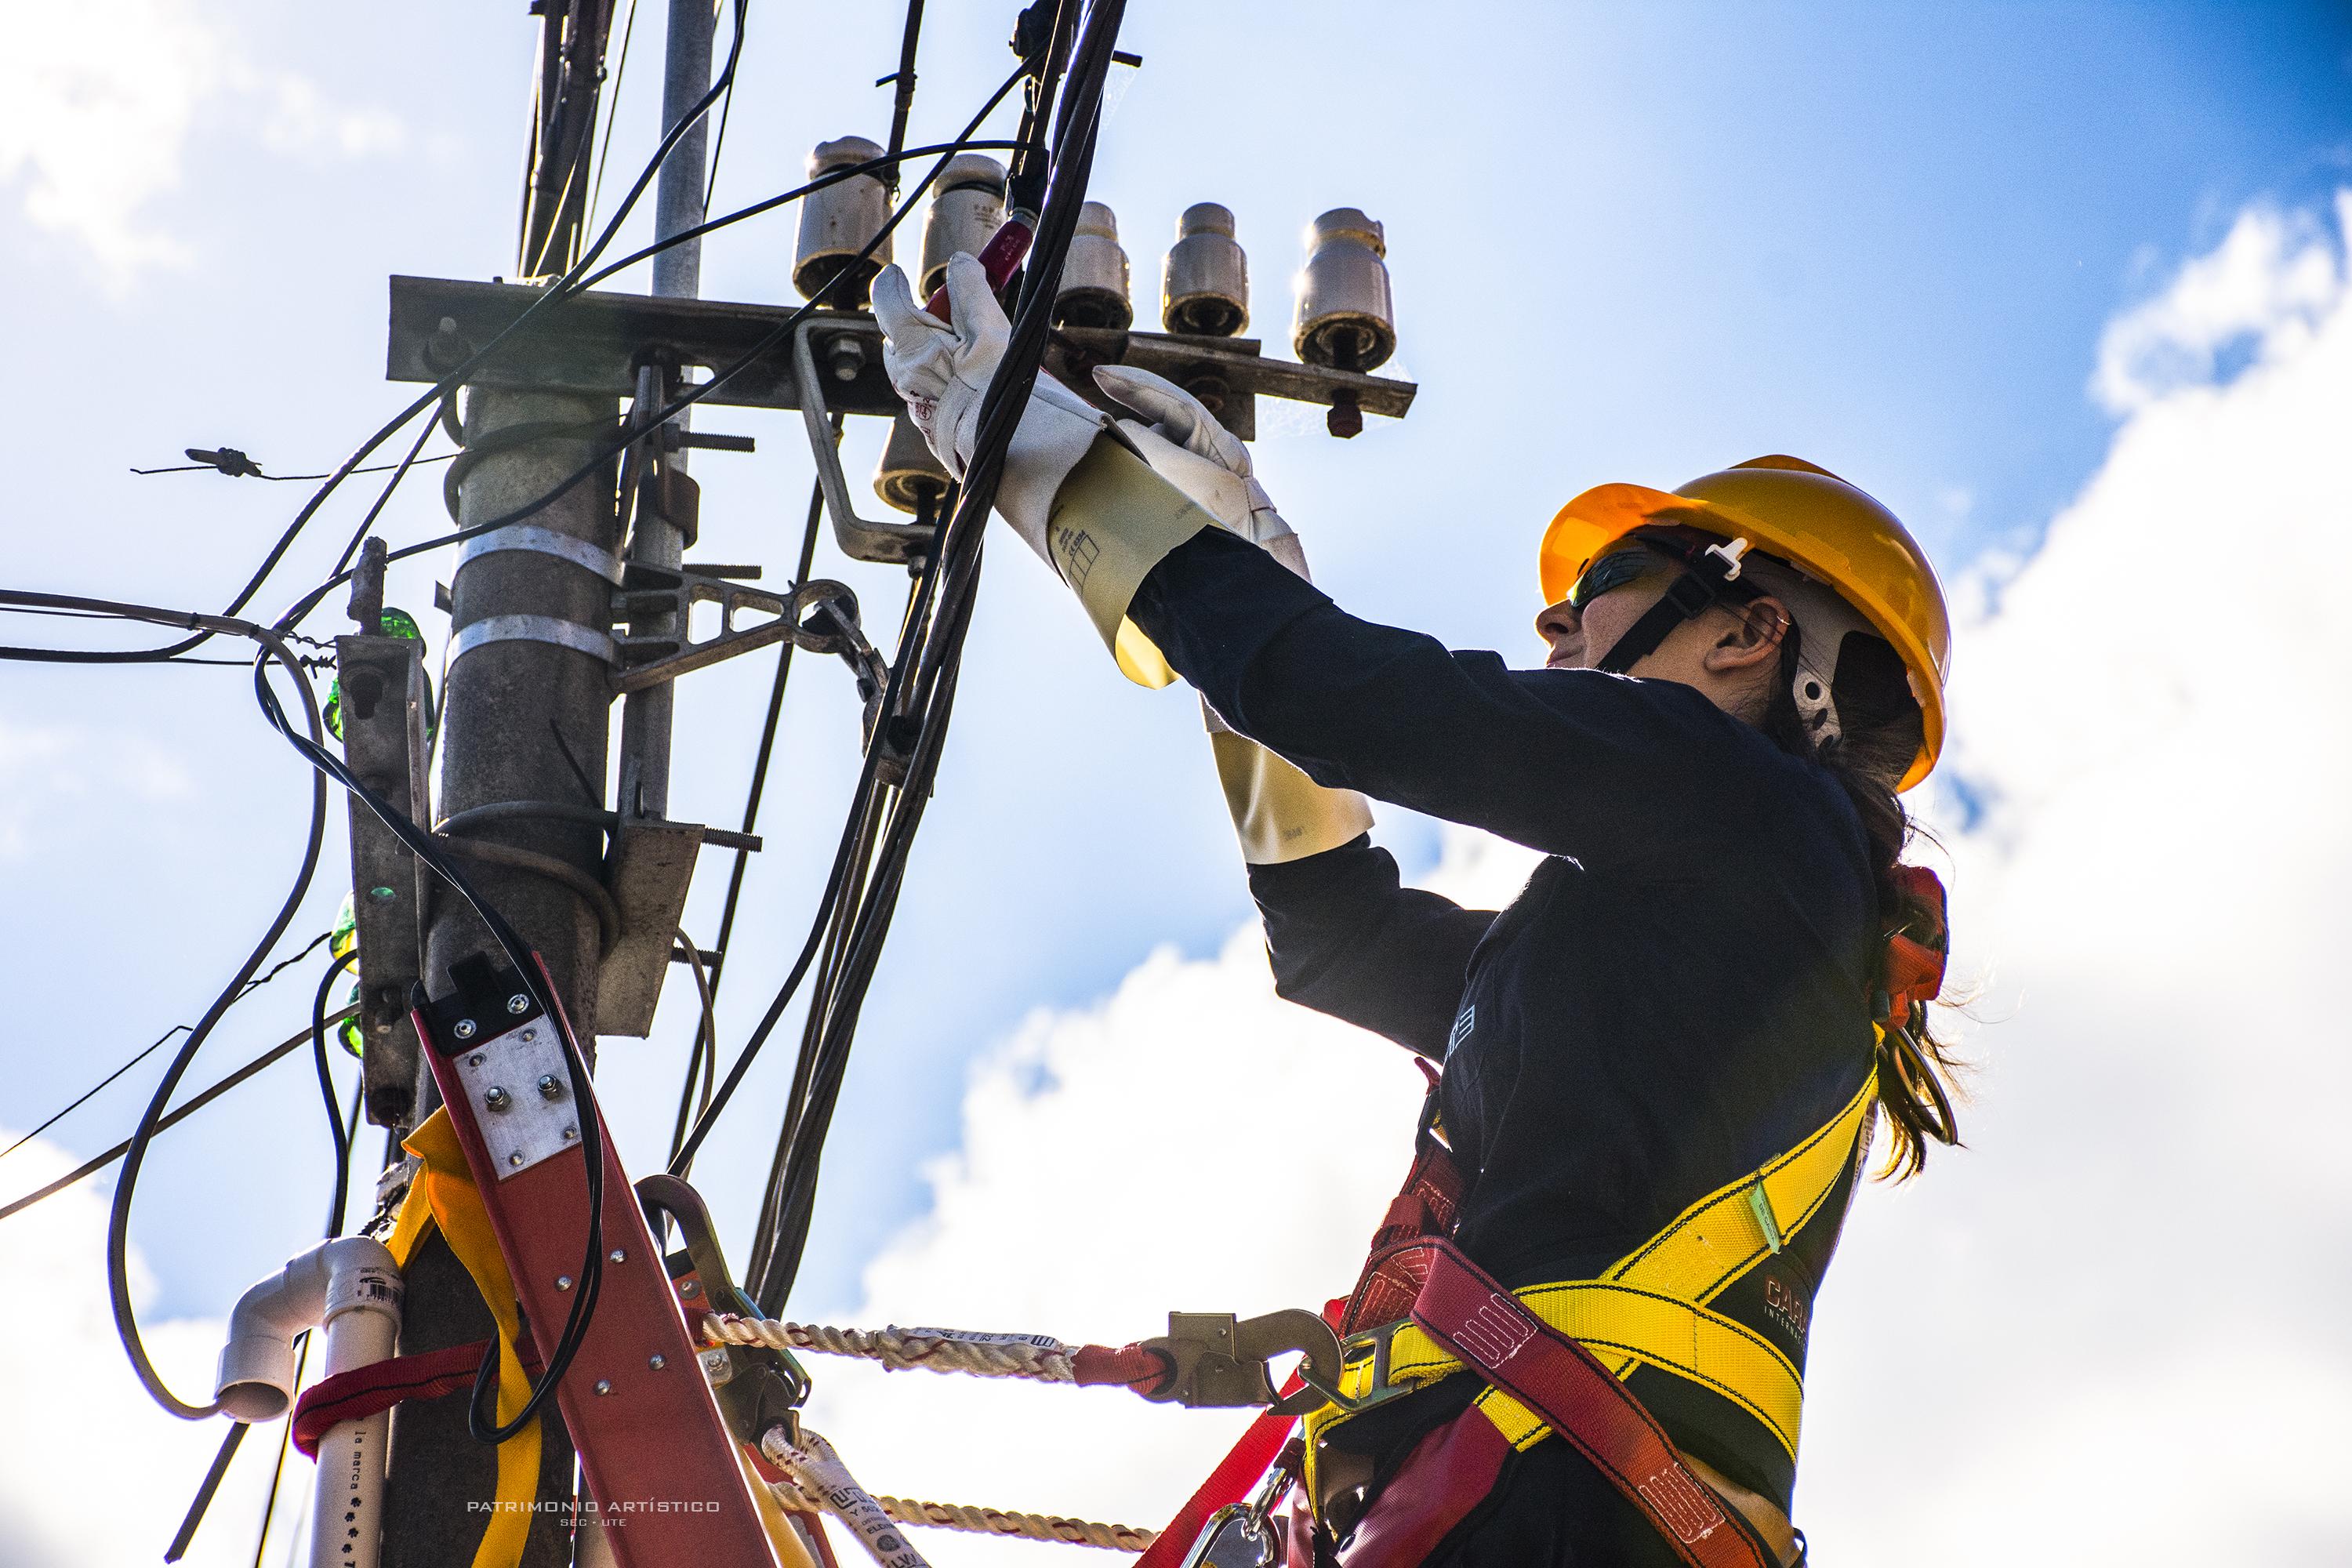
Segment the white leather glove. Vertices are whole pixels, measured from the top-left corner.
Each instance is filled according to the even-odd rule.
[[[871,291],[873,311],[885,335],[884,365],[891,384],[908,406],[910,416],[943,465],[960,482],[976,447],[982,399],[1009,342],[1010,326],[980,262],[960,252],[949,260],[946,282],[954,324],[944,323],[918,306],[904,270],[893,264],[876,278]],[[1009,446],[994,507],[1047,564],[1056,566],[1047,536],[1053,500],[1065,479],[1112,421],[1062,384],[1041,372]]]
[[[1120,421],[1120,430],[1156,470],[1188,494],[1231,531],[1261,546],[1300,577],[1312,581],[1298,539],[1255,478],[1248,447],[1228,430],[1191,393],[1150,371],[1121,365],[1103,365],[1093,373],[1097,385],[1107,396],[1140,415],[1144,422]]]

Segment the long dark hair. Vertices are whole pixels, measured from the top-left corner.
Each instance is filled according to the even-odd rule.
[[[1895,868],[1916,830],[1895,788],[1921,743],[1921,711],[1909,692],[1900,658],[1882,638],[1849,633],[1837,653],[1832,690],[1842,733],[1814,747],[1797,707],[1793,688],[1800,670],[1801,631],[1791,624],[1781,637],[1779,673],[1759,727],[1780,745],[1824,766],[1847,795],[1864,830],[1884,937],[1906,936],[1940,950],[1945,941],[1943,910],[1932,907],[1906,886]],[[1927,1004],[1914,1001],[1904,1016],[1885,1028],[1875,1048],[1879,1102],[1890,1132],[1890,1147],[1878,1176],[1900,1182],[1924,1169],[1927,1143],[1959,1144],[1954,1105],[1957,1060],[1950,1047],[1930,1029]],[[1879,991],[1885,976],[1874,973],[1870,989]]]

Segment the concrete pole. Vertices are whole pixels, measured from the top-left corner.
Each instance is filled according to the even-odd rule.
[[[447,673],[437,811],[442,818],[492,802],[541,802],[603,807],[609,729],[608,666],[591,652],[528,636],[480,642],[456,656]],[[444,1568],[469,1562],[489,1515],[479,1507],[495,1494],[495,1452],[468,1436],[464,1393],[398,1406],[390,1438],[383,1568]],[[609,397],[475,389],[467,399],[467,444],[484,454],[460,484],[461,522],[471,526],[542,497],[609,441],[618,409]],[[602,576],[561,555],[509,549],[465,558],[453,578],[453,636],[460,641],[493,628],[589,641],[610,634],[611,590]],[[463,862],[468,878],[542,956],[593,1065],[601,949],[596,914],[580,895],[558,880],[477,860]],[[476,1287],[436,1234],[410,1261],[400,1352],[408,1355],[488,1337],[493,1326]],[[572,1452],[551,1400],[543,1421],[540,1500],[558,1506],[534,1516],[524,1568],[559,1568],[571,1561],[571,1535],[562,1505],[572,1497]],[[467,836],[555,858],[595,878],[604,861],[601,829],[557,818],[502,818]],[[495,947],[479,921],[444,886],[428,913],[425,984],[436,994],[446,989],[453,962]],[[614,528],[610,475],[583,482],[528,521],[611,551]],[[521,425],[570,426],[574,432],[504,447],[498,434]],[[419,1121],[438,1103],[428,1071],[419,1086]]]
[[[666,683],[627,696],[624,708],[619,810],[626,816],[667,817],[674,702],[674,687]],[[715,14],[713,0],[669,0],[661,128],[666,135],[709,89],[711,78]],[[655,236],[660,240],[700,225],[704,219],[709,114],[686,132],[664,162],[656,188]],[[687,543],[679,529],[639,507],[628,548],[629,560],[657,568],[676,568]],[[698,237],[664,251],[654,258],[653,294],[663,297],[698,297],[700,241]],[[646,407],[660,395],[661,377],[650,369],[639,374],[639,405]],[[683,449],[666,456],[672,468],[684,472],[687,454]],[[691,416],[682,414],[674,424],[682,436]]]

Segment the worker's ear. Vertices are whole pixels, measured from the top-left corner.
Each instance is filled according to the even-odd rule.
[[[1777,659],[1782,637],[1792,621],[1780,600],[1767,595],[1727,611],[1727,619],[1718,621],[1717,634],[1703,658],[1704,667],[1712,672],[1729,673],[1748,669]]]

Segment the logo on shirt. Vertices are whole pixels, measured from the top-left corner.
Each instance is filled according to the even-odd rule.
[[[1454,1022],[1447,1043],[1446,1053],[1448,1057],[1469,1037],[1475,1028],[1475,1004],[1465,1004]]]

